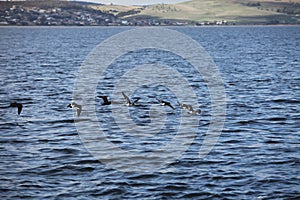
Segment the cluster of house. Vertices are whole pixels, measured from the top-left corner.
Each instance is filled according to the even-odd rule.
[[[161,19],[150,17],[133,17],[126,19],[119,18],[111,13],[107,13],[97,10],[89,8],[84,9],[75,7],[63,7],[59,8],[59,7],[43,9],[38,7],[24,7],[20,5],[15,5],[11,7],[6,9],[0,9],[0,25],[10,25],[33,26],[38,25],[43,26],[60,25],[65,26],[65,25],[88,26],[155,26],[173,26],[196,25],[220,25],[227,24],[227,21],[213,22],[208,22],[198,23],[187,21],[179,21],[173,20]]]
[[[221,21],[208,21],[198,22],[197,25],[228,25],[228,21],[224,20],[219,20]]]
[[[0,24],[3,25],[115,25],[118,23],[116,18],[114,15],[91,9],[62,8],[51,8],[45,9],[34,7],[27,8],[20,6],[12,6],[12,7],[4,10],[0,10]]]

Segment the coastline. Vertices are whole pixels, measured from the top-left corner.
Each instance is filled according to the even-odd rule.
[[[219,2],[218,6],[226,6],[227,12],[207,6],[206,9],[210,10],[210,14],[200,12],[201,9],[197,11],[176,9],[169,5],[159,4],[155,6],[134,8],[132,7],[125,8],[113,7],[106,7],[102,5],[86,4],[63,1],[55,2],[34,2],[34,4],[28,1],[20,2],[22,1],[0,2],[0,27],[5,26],[45,26],[49,27],[64,26],[92,27],[105,26],[103,27],[114,26],[136,27],[159,26],[166,27],[170,26],[175,27],[180,27],[235,26],[244,26],[293,25],[300,25],[300,4],[286,4],[283,10],[278,8],[275,12],[273,7],[265,7],[268,5],[261,5],[257,7],[241,4],[227,4]],[[232,10],[232,6],[237,6],[239,12],[235,14],[230,14]],[[185,4],[191,9],[189,3]],[[195,1],[195,5],[201,6]],[[271,4],[274,6],[280,6],[276,4]],[[248,13],[244,15],[243,11]],[[294,5],[298,8],[293,8]]]
[[[214,28],[218,27],[222,28],[226,27],[230,28],[231,27],[281,27],[286,26],[286,27],[290,26],[292,27],[296,26],[300,26],[300,24],[257,24],[241,25],[237,24],[239,25],[205,25],[197,26],[189,25],[181,26],[183,25],[177,26],[158,26],[160,25],[154,26],[131,26],[113,25],[107,26],[97,25],[87,26],[67,25],[56,25],[58,26],[52,25],[29,25],[31,26],[25,25],[0,25],[0,28],[19,28],[17,27],[24,28],[142,28],[153,27],[172,28],[206,28],[210,27]]]

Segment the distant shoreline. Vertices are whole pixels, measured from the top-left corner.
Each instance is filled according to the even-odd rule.
[[[221,27],[219,28],[230,27],[273,27],[292,26],[300,26],[300,24],[261,24],[243,25],[237,24],[239,25],[208,25],[194,26],[190,25],[182,26],[138,26],[103,26],[99,25],[87,26],[83,26],[69,25],[65,26],[59,25],[59,26],[39,25],[26,26],[18,25],[0,25],[0,28],[6,28],[4,27],[11,28],[18,28],[16,27],[25,28],[152,28],[156,27],[165,28],[206,28],[210,27],[214,28]]]
[[[206,4],[201,1],[192,0],[181,4],[160,4],[149,6],[128,6],[108,5],[68,1],[60,1],[0,1],[0,26],[81,26],[85,27],[92,26],[114,26],[137,27],[159,26],[164,27],[168,26],[177,27],[181,27],[236,26],[241,26],[295,25],[300,25],[300,0],[299,3],[288,2],[282,3],[272,0],[272,3],[256,3],[228,2],[224,0],[213,0],[215,6]],[[236,12],[232,13],[233,9]]]

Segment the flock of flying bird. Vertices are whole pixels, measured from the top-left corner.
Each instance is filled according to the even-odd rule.
[[[181,109],[186,109],[190,115],[191,114],[197,115],[201,113],[201,111],[200,109],[196,110],[194,110],[192,106],[188,104],[181,104],[179,101],[178,104],[179,105]],[[123,91],[122,94],[126,101],[126,105],[129,106],[135,106],[140,99],[141,98],[134,98],[132,101]],[[74,102],[71,102],[67,107],[74,109],[76,109],[78,118],[80,116],[82,109],[82,105],[80,105]],[[22,111],[23,106],[21,103],[13,102],[15,103],[11,103],[9,107],[17,107],[18,109],[18,115],[20,115]],[[167,106],[174,110],[175,108],[170,104],[172,103],[156,98],[157,101],[163,106]],[[103,100],[102,106],[103,105],[110,105],[114,102],[108,100],[108,97],[106,96],[97,96]]]

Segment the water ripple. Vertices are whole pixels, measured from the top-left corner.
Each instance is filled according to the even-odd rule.
[[[300,96],[299,89],[300,72],[299,53],[299,27],[273,27],[220,27],[198,28],[188,27],[175,29],[190,36],[201,44],[213,57],[223,78],[227,94],[227,118],[221,135],[213,150],[204,159],[199,159],[198,153],[209,125],[211,116],[210,96],[203,80],[193,80],[193,71],[189,71],[188,64],[165,52],[155,52],[145,49],[143,56],[132,51],[114,63],[120,70],[115,74],[108,70],[103,82],[97,89],[97,93],[109,95],[115,84],[112,80],[140,61],[154,63],[166,60],[173,67],[177,67],[191,82],[192,87],[198,92],[201,111],[199,127],[191,127],[191,132],[196,130],[197,135],[188,150],[162,172],[125,173],[110,169],[89,153],[77,132],[74,122],[79,123],[84,126],[91,121],[89,113],[83,110],[81,118],[74,118],[73,111],[66,108],[72,98],[73,86],[77,70],[88,54],[98,43],[110,36],[128,29],[120,28],[28,27],[0,27],[0,75],[0,199],[7,199],[299,199],[299,176],[300,172],[299,145]],[[98,122],[108,140],[123,149],[150,152],[154,149],[169,142],[176,134],[179,116],[188,113],[170,112],[167,128],[159,134],[137,139],[131,135],[122,133],[116,124],[111,123],[111,107],[96,106]],[[156,102],[146,95],[148,91],[168,92],[166,87],[141,86],[136,93],[146,97],[141,101],[142,107],[129,109],[135,123],[146,126],[150,123],[149,105]],[[21,116],[17,116],[17,110],[8,107],[13,100],[24,104]],[[134,165],[135,161],[128,158],[127,162]],[[108,154],[113,149],[109,148],[103,151]],[[117,155],[121,160],[126,158],[122,155]],[[96,99],[96,105],[100,104],[100,100]]]

